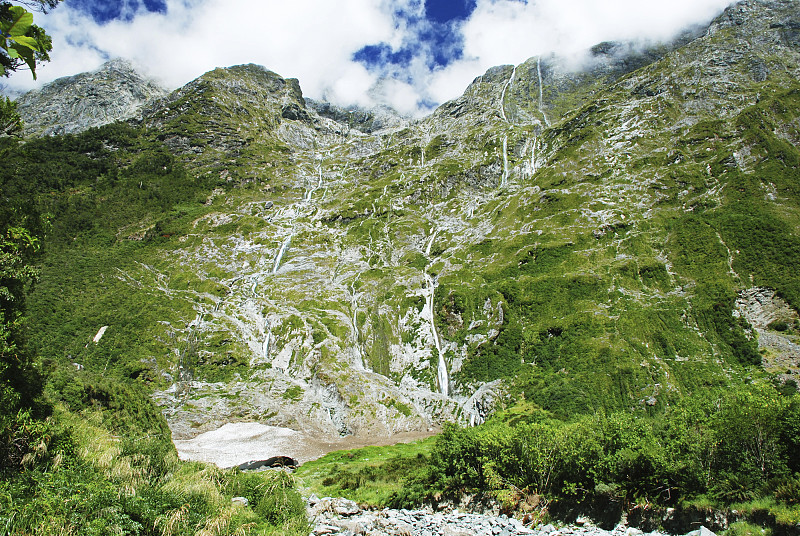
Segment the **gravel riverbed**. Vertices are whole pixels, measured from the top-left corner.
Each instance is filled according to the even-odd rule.
[[[581,524],[569,525],[557,528],[552,524],[527,527],[517,520],[504,515],[496,516],[466,513],[456,510],[447,513],[435,512],[430,509],[408,510],[403,509],[363,510],[355,502],[340,498],[319,498],[312,496],[308,501],[308,514],[314,525],[312,535],[365,536],[570,536],[668,536],[660,532],[645,533],[638,529],[621,524],[609,531],[595,526],[587,520]],[[686,536],[715,536],[713,532],[703,527],[691,532]]]

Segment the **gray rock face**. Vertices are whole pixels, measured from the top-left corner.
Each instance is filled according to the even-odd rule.
[[[364,133],[372,133],[383,129],[407,126],[408,120],[400,115],[395,111],[385,106],[380,106],[370,109],[365,109],[358,107],[350,107],[346,109],[327,102],[323,102],[310,99],[305,99],[306,105],[322,116],[333,120],[348,127],[353,128]]]
[[[748,335],[757,337],[758,345],[761,352],[764,366],[784,382],[791,380],[797,382],[800,378],[800,335],[797,328],[800,324],[800,317],[796,311],[772,289],[761,287],[755,287],[740,291],[736,304],[734,315],[744,318],[753,329]],[[782,323],[783,327],[778,326]]]
[[[165,90],[136,72],[130,63],[120,58],[105,63],[98,71],[61,78],[39,89],[24,94],[17,100],[19,112],[24,122],[24,135],[29,136],[42,136],[74,133],[117,121],[136,117],[145,104],[166,94]]]

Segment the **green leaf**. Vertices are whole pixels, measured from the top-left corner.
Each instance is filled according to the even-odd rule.
[[[33,23],[33,14],[21,7],[17,6],[13,6],[10,8],[11,16],[10,25],[7,27],[3,26],[3,32],[12,37],[24,36]]]
[[[17,36],[15,37],[11,37],[12,40],[21,45],[29,48],[35,51],[39,51],[40,50],[38,42],[34,38],[26,36]]]
[[[16,53],[16,57],[21,58],[27,64],[31,71],[34,80],[36,79],[35,68],[36,64],[34,55],[32,49],[26,46],[17,43],[13,43],[8,50],[9,56],[14,57],[13,54]]]

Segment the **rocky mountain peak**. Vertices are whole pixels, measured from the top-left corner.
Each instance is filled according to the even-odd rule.
[[[126,60],[117,58],[105,63],[95,71],[57,79],[39,89],[24,94],[17,99],[19,112],[25,124],[25,134],[29,136],[41,136],[74,133],[113,122],[136,117],[145,104],[166,94],[166,90],[142,75]]]

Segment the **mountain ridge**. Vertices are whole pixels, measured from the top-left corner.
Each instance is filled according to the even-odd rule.
[[[558,58],[533,58],[518,66],[499,66],[476,78],[463,95],[417,121],[377,130],[352,128],[349,115],[321,114],[303,97],[298,82],[252,64],[212,71],[142,109],[141,120],[130,124],[140,145],[157,147],[164,166],[149,165],[151,148],[102,155],[117,162],[123,176],[103,181],[137,180],[140,189],[180,172],[191,196],[167,212],[152,212],[114,227],[109,248],[131,248],[130,258],[113,267],[98,267],[91,277],[114,279],[114,291],[159,312],[157,317],[134,321],[79,302],[79,331],[93,334],[102,324],[121,331],[116,345],[85,351],[38,337],[42,351],[82,357],[88,367],[95,353],[110,352],[112,363],[134,363],[165,411],[175,438],[187,438],[233,420],[251,420],[333,435],[370,436],[425,430],[448,421],[479,424],[496,408],[522,398],[559,415],[623,408],[638,412],[659,411],[692,391],[745,378],[762,358],[786,368],[777,375],[787,381],[798,375],[794,322],[800,287],[791,267],[797,258],[797,194],[795,185],[798,50],[791,31],[798,11],[792,2],[748,1],[731,6],[705,30],[636,61],[612,53],[616,45],[601,45],[594,72],[561,71]],[[790,328],[757,337],[737,308],[737,299],[772,288],[790,307],[774,306]],[[31,298],[37,310],[57,309],[43,284]],[[42,334],[60,330],[52,314],[41,314],[36,327]],[[67,239],[96,251],[88,237],[56,229]],[[52,203],[73,203],[96,186],[88,185]],[[111,302],[110,290],[98,292],[98,304]],[[109,148],[124,145],[99,130]]]
[[[112,59],[96,70],[58,79],[36,90],[29,91],[16,99],[20,115],[23,120],[26,136],[36,136],[74,133],[116,121],[134,118],[147,103],[166,94],[166,90],[137,72],[129,61],[122,59]]]

